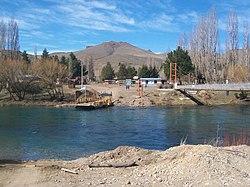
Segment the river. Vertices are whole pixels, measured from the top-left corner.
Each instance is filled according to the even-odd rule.
[[[0,159],[13,159],[22,160],[45,159],[59,159],[70,160],[75,159],[102,151],[110,150],[122,145],[135,146],[150,149],[164,150],[172,146],[179,145],[182,138],[187,137],[187,144],[197,144],[210,142],[214,138],[218,136],[223,138],[224,132],[239,134],[243,130],[250,136],[250,106],[218,106],[214,107],[202,106],[196,106],[192,107],[151,107],[147,108],[115,107],[91,111],[83,111],[72,108],[21,107],[0,107]]]

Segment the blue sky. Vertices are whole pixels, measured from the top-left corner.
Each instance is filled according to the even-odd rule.
[[[225,36],[225,28],[228,12],[233,9],[238,15],[240,24],[250,20],[250,0],[173,0],[10,0],[0,0],[0,18],[8,22],[13,15],[18,24],[21,51],[26,50],[30,53],[34,53],[36,47],[39,54],[45,47],[49,52],[60,51],[74,51],[81,50],[90,45],[96,45],[108,41],[122,41],[130,43],[136,46],[147,50],[149,49],[155,52],[165,52],[176,48],[178,40],[183,32],[189,33],[196,24],[200,17],[203,16],[215,5],[217,9],[219,24],[219,35],[223,43]]]

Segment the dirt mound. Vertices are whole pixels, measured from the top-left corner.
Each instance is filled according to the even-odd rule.
[[[95,165],[109,165],[111,166],[116,164],[117,163],[122,166],[127,167],[128,164],[132,164],[132,166],[144,166],[153,163],[157,160],[157,154],[161,154],[161,151],[152,150],[148,150],[136,147],[124,146],[120,146],[114,150],[100,153],[94,155],[89,157],[89,160],[90,164]]]
[[[250,148],[247,146],[220,148],[205,145],[191,146],[186,145],[172,148],[166,151],[162,155],[162,159],[157,162],[157,163],[150,167],[147,166],[145,170],[146,170],[145,175],[152,176],[163,183],[167,185],[186,186],[223,186],[227,185],[232,186],[246,186],[250,184]]]
[[[115,186],[142,186],[146,187],[157,186],[249,186],[250,182],[250,146],[224,147],[214,147],[206,145],[181,145],[183,146],[174,147],[164,151],[147,150],[135,147],[122,146],[114,150],[100,153],[91,156],[87,158],[83,158],[72,161],[55,161],[51,160],[35,161],[31,161],[18,164],[0,164],[0,186],[13,186],[17,184],[20,186]]]
[[[206,145],[198,145],[196,146],[187,145],[183,146],[175,147],[165,151],[154,151],[146,150],[134,147],[120,147],[110,152],[101,153],[91,157],[90,160],[95,163],[105,164],[106,163],[116,163],[117,161],[120,163],[132,163],[131,160],[139,166],[134,168],[129,175],[129,182],[135,184],[143,184],[143,186],[151,186],[151,184],[157,184],[160,186],[164,186],[168,185],[172,186],[222,186],[226,185],[235,186],[245,186],[250,183],[250,148],[246,146],[218,148]]]

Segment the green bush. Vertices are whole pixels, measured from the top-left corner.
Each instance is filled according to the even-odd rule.
[[[236,93],[234,94],[236,98],[242,100],[247,98],[248,97],[248,93],[245,91],[241,90],[241,93]]]

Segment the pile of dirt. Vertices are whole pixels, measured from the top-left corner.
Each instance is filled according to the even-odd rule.
[[[250,147],[245,145],[241,146],[225,147],[214,147],[207,145],[183,145],[171,148],[165,151],[147,150],[135,147],[123,146],[111,151],[104,152],[93,155],[87,158],[82,158],[72,161],[58,161],[52,160],[30,161],[23,163],[14,164],[8,163],[0,163],[0,186],[14,186],[16,183],[19,186],[142,186],[146,187],[153,186],[248,186],[250,183]]]

